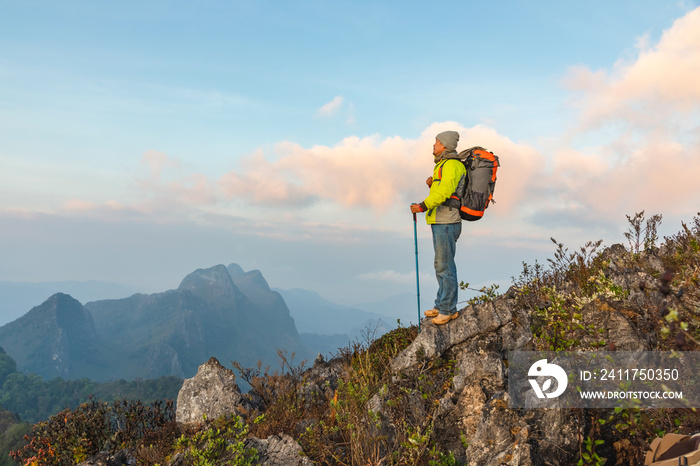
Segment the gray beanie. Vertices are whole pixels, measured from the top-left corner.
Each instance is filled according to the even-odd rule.
[[[458,144],[459,138],[459,133],[455,131],[445,131],[438,134],[436,138],[446,149],[452,151],[456,150]]]

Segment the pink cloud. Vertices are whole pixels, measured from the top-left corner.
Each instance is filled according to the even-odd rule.
[[[697,111],[700,103],[700,21],[700,7],[678,20],[664,33],[656,46],[651,48],[644,40],[636,60],[629,62],[619,61],[611,71],[592,71],[584,67],[572,68],[563,83],[570,89],[581,93],[580,97],[582,129],[600,126],[611,118],[619,118],[643,127],[651,127],[665,124],[669,117],[675,117],[681,114],[685,117],[691,112]]]
[[[276,145],[272,155],[259,151],[246,158],[241,170],[227,172],[219,181],[219,186],[225,197],[245,200],[257,204],[276,206],[295,206],[316,203],[333,202],[344,208],[369,208],[382,212],[394,206],[420,201],[428,194],[424,180],[432,174],[433,161],[432,150],[435,135],[446,129],[455,129],[461,133],[460,150],[475,145],[484,146],[503,156],[506,167],[499,175],[504,177],[503,187],[497,188],[497,201],[502,212],[512,208],[528,184],[528,180],[542,165],[543,156],[531,147],[515,143],[488,127],[480,126],[465,128],[457,123],[447,122],[430,125],[417,139],[366,137],[347,137],[334,147],[316,146],[307,149],[291,142],[283,142]]]
[[[571,207],[615,219],[620,219],[625,212],[629,214],[643,210],[649,212],[682,215],[695,214],[700,204],[700,191],[696,188],[700,175],[700,145],[686,146],[672,141],[646,142],[630,148],[630,153],[621,159],[605,158],[611,151],[601,148],[598,153],[583,153],[572,151],[557,154],[558,162],[553,173],[546,182],[559,193],[558,201]]]
[[[643,210],[677,214],[694,214],[700,202],[700,191],[696,188],[700,174],[700,141],[698,137],[700,120],[700,7],[677,20],[666,32],[655,46],[648,43],[648,37],[640,39],[639,54],[633,62],[618,62],[611,71],[593,71],[580,67],[571,70],[565,82],[573,90],[579,92],[580,124],[573,134],[590,138],[600,134],[593,131],[599,128],[613,131],[613,140],[601,140],[600,146],[581,151],[568,148],[557,151],[552,175],[546,183],[556,187],[561,202],[573,207],[620,218],[622,214]]]

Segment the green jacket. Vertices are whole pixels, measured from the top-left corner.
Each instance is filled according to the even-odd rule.
[[[465,168],[463,164],[460,160],[456,159],[457,153],[453,151],[447,151],[442,153],[439,160],[434,167],[433,176],[433,182],[430,188],[429,194],[422,204],[423,208],[427,209],[426,220],[427,224],[437,224],[460,223],[461,219],[459,212],[459,202],[454,200],[450,203],[450,199],[460,187],[462,191],[467,181],[467,176]]]

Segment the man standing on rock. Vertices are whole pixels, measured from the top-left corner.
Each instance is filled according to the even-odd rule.
[[[458,159],[456,150],[459,139],[459,133],[455,131],[445,131],[437,134],[433,150],[435,165],[432,177],[428,178],[426,182],[430,189],[429,194],[422,203],[411,204],[411,213],[427,212],[426,217],[427,224],[431,226],[435,254],[434,265],[439,288],[433,309],[425,311],[425,316],[432,317],[432,322],[438,325],[444,324],[457,317],[457,307],[458,285],[455,261],[456,243],[461,233],[460,199],[452,198],[456,191],[463,192],[467,181],[466,171],[462,162]]]

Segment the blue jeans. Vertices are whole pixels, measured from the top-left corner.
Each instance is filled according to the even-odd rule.
[[[435,254],[434,264],[438,285],[437,297],[435,301],[435,308],[442,314],[450,315],[457,312],[458,289],[457,274],[455,262],[456,243],[461,233],[462,227],[462,223],[455,223],[451,224],[431,224],[432,231],[433,243]]]

